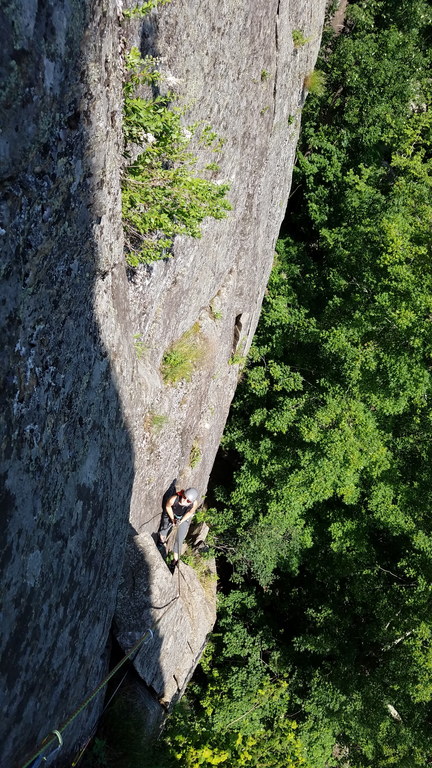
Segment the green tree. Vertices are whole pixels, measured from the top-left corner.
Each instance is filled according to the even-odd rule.
[[[359,0],[348,5],[347,31],[338,36],[326,30],[319,68],[326,76],[326,90],[307,99],[288,223],[279,245],[257,333],[224,437],[224,448],[235,470],[232,486],[215,489],[217,510],[210,517],[222,577],[217,627],[197,675],[170,720],[163,742],[148,759],[152,768],[196,767],[213,765],[303,768],[423,768],[432,761],[432,516],[432,411],[432,268],[431,263],[432,186],[431,49],[432,8],[426,0]],[[127,103],[129,142],[139,141],[143,130],[158,133],[158,145],[138,158],[139,174],[150,166],[151,207],[171,210],[157,184],[158,174],[166,169],[176,208],[188,210],[187,196],[177,198],[176,157],[189,179],[180,124],[162,97],[151,106],[134,98],[132,81]],[[146,219],[143,234],[165,229]]]
[[[127,77],[124,86],[124,122],[125,156],[128,162],[122,183],[122,210],[128,263],[132,266],[169,256],[174,237],[178,235],[201,236],[201,224],[206,217],[224,218],[231,206],[227,198],[228,184],[215,182],[197,175],[194,168],[197,159],[189,147],[194,137],[215,151],[221,148],[221,141],[209,126],[183,126],[182,121],[182,110],[172,104],[175,99],[172,93],[161,94],[159,86],[163,78],[156,68],[157,61],[149,57],[142,59],[137,48],[133,48],[126,59]],[[159,92],[144,99],[139,93],[145,86]]]
[[[375,2],[351,4],[351,32],[333,41],[331,55],[326,47],[320,66],[327,74],[327,95],[311,100],[306,110],[296,174],[290,229],[280,246],[245,378],[234,404],[223,442],[235,465],[234,490],[218,489],[220,521],[215,524],[217,542],[231,563],[234,581],[253,595],[262,626],[270,626],[278,645],[278,669],[288,674],[289,688],[302,742],[313,765],[332,765],[345,759],[359,768],[424,766],[432,754],[429,723],[431,712],[431,640],[428,629],[431,604],[432,561],[431,496],[431,321],[432,279],[430,233],[432,218],[431,116],[426,106],[430,101],[430,54],[428,40],[431,11],[426,3]],[[268,656],[275,666],[275,649]]]

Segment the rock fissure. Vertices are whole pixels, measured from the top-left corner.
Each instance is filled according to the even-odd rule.
[[[273,121],[275,116],[276,111],[277,99],[277,89],[278,69],[279,47],[279,16],[280,6],[281,0],[278,0],[276,9],[275,18],[275,28],[275,68],[273,90]]]

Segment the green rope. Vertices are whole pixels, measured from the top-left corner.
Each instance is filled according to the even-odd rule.
[[[39,750],[35,752],[29,760],[19,767],[21,768],[29,768],[34,761],[54,742],[59,740],[57,734],[61,734],[70,724],[88,705],[98,694],[102,689],[124,664],[140,647],[149,634],[153,636],[153,631],[149,628],[132,648],[94,690],[70,716],[63,724],[62,726],[55,731],[50,731],[53,735],[49,738],[45,737],[43,745]],[[180,598],[180,590],[178,595],[168,602],[166,607],[168,611],[172,603]],[[154,627],[159,623],[167,611],[165,611],[154,623]],[[179,589],[180,587],[180,578],[179,580]]]
[[[46,737],[43,745],[38,751],[34,753],[28,761],[21,766],[21,768],[28,768],[53,742],[58,741],[57,732],[61,734],[71,723],[88,705],[98,694],[109,681],[118,671],[123,665],[140,647],[148,635],[153,635],[152,629],[148,629],[127,654],[123,658],[82,703],[69,717],[56,732],[52,731],[54,735],[50,738]]]

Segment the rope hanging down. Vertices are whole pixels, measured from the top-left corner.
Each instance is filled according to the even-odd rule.
[[[127,671],[125,674],[107,703],[105,705],[101,717],[96,723],[92,732],[78,755],[72,763],[72,768],[78,766],[96,731],[100,721],[108,707],[122,685],[127,674]],[[156,620],[155,625],[157,625],[170,607],[176,600],[180,598],[180,568],[177,566],[178,574],[178,584],[177,595],[164,606],[152,606],[153,609],[167,608],[166,609],[163,614]],[[152,635],[153,640],[153,634],[152,630],[148,630]],[[182,573],[183,580],[185,578]],[[30,768],[34,768],[32,765]]]
[[[78,755],[71,764],[71,768],[75,768],[80,762],[83,756],[95,734],[99,726],[100,722],[114,697],[115,697],[118,691],[123,684],[129,671],[126,671],[122,677],[119,684],[116,687],[113,693],[110,697],[108,701],[105,705],[100,717],[96,722],[90,734]]]
[[[136,653],[149,635],[153,641],[154,635],[152,629],[147,629],[143,635],[133,646],[130,650],[82,703],[69,717],[62,725],[59,729],[53,731],[43,740],[42,745],[20,768],[37,768],[53,756],[58,751],[62,748],[63,742],[61,734],[72,722],[88,705],[93,700],[109,681],[119,670],[125,663],[129,659]],[[167,604],[167,611],[173,603],[180,598],[180,571],[178,577],[178,594]],[[44,754],[46,751],[54,742],[57,742],[55,748],[48,755]],[[155,626],[161,621],[166,611],[155,621]]]
[[[46,737],[42,747],[31,756],[20,768],[36,768],[54,754],[62,745],[62,739],[61,734],[72,722],[88,705],[93,700],[109,681],[119,670],[127,660],[131,658],[141,647],[148,636],[150,636],[152,640],[154,636],[152,630],[148,629],[132,648],[111,671],[82,703],[57,730],[51,732],[50,736]],[[58,742],[55,750],[48,755],[44,755],[45,751],[55,742]]]

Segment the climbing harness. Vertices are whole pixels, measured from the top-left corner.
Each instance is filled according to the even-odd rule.
[[[173,496],[177,496],[181,499],[187,500],[191,504],[197,499],[198,493],[195,488],[187,489],[193,492],[194,499],[188,499],[183,489],[179,491],[172,494]],[[140,525],[138,530],[140,531],[147,525],[155,519],[161,516],[160,511],[145,521]],[[166,508],[163,508],[162,515],[164,510]]]

